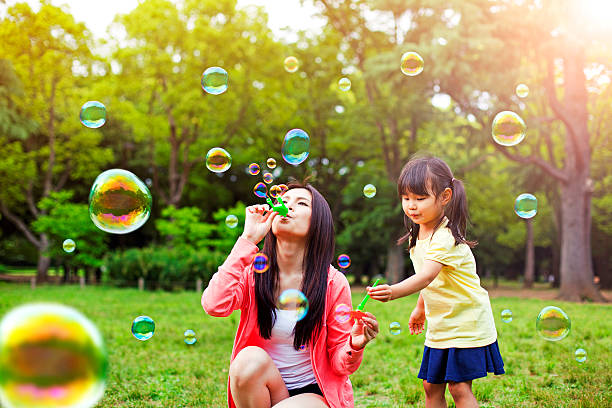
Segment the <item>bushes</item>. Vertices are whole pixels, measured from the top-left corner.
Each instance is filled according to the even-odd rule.
[[[160,289],[171,290],[178,288],[194,288],[197,279],[202,279],[205,285],[224,261],[242,230],[244,223],[245,205],[239,202],[234,208],[219,210],[212,215],[213,223],[201,222],[201,210],[195,207],[186,207],[178,209],[170,206],[162,211],[162,218],[156,220],[156,227],[165,245],[153,245],[148,247],[127,249],[107,255],[102,279],[104,283],[116,286],[136,286],[139,278],[144,278],[147,289]],[[232,230],[225,225],[225,217],[230,214],[237,215],[240,224]]]
[[[147,289],[154,289],[159,288],[169,290],[177,288],[193,288],[197,279],[202,279],[206,284],[225,259],[226,253],[205,250],[200,251],[187,247],[178,247],[172,248],[155,246],[139,249],[134,248],[115,253],[107,257],[103,278],[104,283],[116,286],[136,286],[139,278],[144,278]]]

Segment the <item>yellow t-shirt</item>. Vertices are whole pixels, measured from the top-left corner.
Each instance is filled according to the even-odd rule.
[[[498,338],[487,291],[480,286],[480,281],[476,271],[475,259],[468,245],[464,244],[455,245],[455,240],[449,228],[445,227],[449,220],[445,219],[442,224],[431,237],[418,241],[410,251],[410,256],[417,274],[421,272],[425,260],[431,260],[444,264],[438,275],[421,293],[424,299],[427,328],[425,346],[441,349],[454,347],[461,348],[482,347],[492,343]]]

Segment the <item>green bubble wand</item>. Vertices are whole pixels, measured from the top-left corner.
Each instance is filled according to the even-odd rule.
[[[369,293],[368,292],[356,309],[356,310],[350,312],[351,320],[351,324],[353,324],[355,319],[361,319],[365,314],[363,310],[367,301],[370,297]],[[372,286],[372,288],[376,286],[379,283],[380,279],[379,277]]]
[[[267,202],[270,206],[272,211],[276,211],[278,213],[282,216],[287,216],[288,214],[288,209],[284,203],[280,194],[277,198],[277,200],[281,203],[278,205],[274,205],[274,204],[270,197],[266,195],[266,200]]]

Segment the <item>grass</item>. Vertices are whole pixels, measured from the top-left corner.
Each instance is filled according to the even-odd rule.
[[[136,289],[66,286],[39,286],[33,291],[26,285],[0,283],[0,316],[13,307],[31,301],[53,301],[73,306],[90,318],[102,332],[109,353],[110,371],[106,392],[98,407],[226,407],[226,382],[232,344],[239,318],[239,312],[225,318],[214,318],[205,314],[200,305],[200,294],[193,292],[140,292]],[[612,358],[612,323],[607,318],[612,310],[611,306],[598,304],[580,304],[513,298],[497,298],[492,301],[501,352],[505,362],[506,374],[475,380],[473,388],[481,408],[502,407],[578,407],[582,408],[612,406],[610,362]],[[417,297],[413,296],[386,304],[370,301],[366,308],[376,315],[381,325],[379,337],[368,346],[361,367],[351,378],[355,393],[356,407],[424,407],[424,394],[421,382],[416,376],[420,365],[424,335],[412,336],[405,332],[395,337],[388,332],[389,322],[399,321],[404,329]],[[541,340],[535,332],[535,318],[540,310],[549,303],[561,307],[572,318],[572,331],[566,339],[554,343]],[[136,341],[131,334],[130,325],[133,318],[142,314],[151,316],[156,322],[156,334],[147,342]],[[188,327],[196,331],[198,340],[194,347],[183,344],[183,333]],[[573,354],[579,346],[588,352],[587,362],[581,364],[575,361]],[[505,308],[511,309],[514,315],[512,323],[502,323],[498,315]],[[354,292],[353,305],[361,300],[364,292]],[[455,406],[447,390],[448,407]]]

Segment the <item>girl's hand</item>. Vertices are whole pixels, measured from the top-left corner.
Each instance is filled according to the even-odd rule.
[[[274,218],[278,213],[270,210],[270,207],[266,204],[261,205],[254,205],[246,208],[245,226],[242,235],[242,237],[250,241],[256,245],[263,239],[270,229]]]
[[[350,340],[352,348],[359,350],[363,348],[372,340],[376,337],[379,331],[379,325],[374,315],[366,311],[362,319],[357,319],[354,323],[351,332]]]
[[[378,285],[374,287],[367,286],[368,293],[372,299],[377,300],[382,302],[386,302],[392,299],[392,286],[385,284],[381,285]]]
[[[419,334],[423,331],[425,323],[425,312],[423,308],[416,307],[411,314],[409,320],[409,324],[410,334]]]

